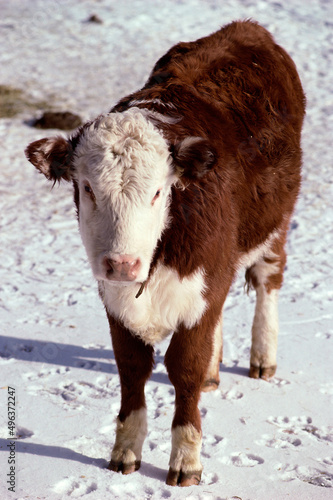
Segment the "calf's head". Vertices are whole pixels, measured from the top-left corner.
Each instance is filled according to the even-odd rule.
[[[50,180],[56,181],[62,179],[73,182],[81,235],[94,275],[97,279],[124,284],[135,282],[142,283],[147,279],[155,248],[170,218],[169,207],[172,186],[182,175],[189,180],[201,176],[211,169],[215,161],[215,156],[207,140],[196,137],[189,137],[170,146],[156,125],[156,115],[153,121],[148,112],[134,108],[121,113],[109,113],[84,126],[68,140],[62,137],[46,138],[34,142],[27,147],[26,154],[30,162]]]

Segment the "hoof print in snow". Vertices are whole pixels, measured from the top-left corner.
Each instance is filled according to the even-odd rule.
[[[98,24],[102,24],[103,22],[103,21],[99,16],[95,14],[91,14],[87,20],[86,19],[85,23]]]
[[[223,400],[238,400],[244,397],[243,393],[238,391],[234,389],[231,389],[231,390],[224,392],[221,395]]]
[[[16,430],[16,435],[18,439],[23,440],[21,439],[26,439],[32,437],[34,434],[35,433],[23,427],[17,427]]]

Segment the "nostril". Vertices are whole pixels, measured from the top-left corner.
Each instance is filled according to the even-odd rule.
[[[114,269],[113,264],[114,261],[113,261],[107,257],[104,257],[103,260],[103,266],[106,272],[108,273],[113,272]]]
[[[140,269],[141,265],[141,263],[140,259],[135,259],[128,263],[128,274],[133,277],[136,278]]]

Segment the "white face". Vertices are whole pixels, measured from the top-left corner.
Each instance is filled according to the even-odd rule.
[[[122,113],[114,113],[101,118],[84,131],[75,150],[74,168],[75,172],[74,177],[79,189],[79,225],[81,235],[95,278],[125,284],[136,282],[142,283],[147,279],[151,261],[158,241],[168,221],[168,207],[172,184],[176,179],[171,166],[171,160],[166,141],[152,123],[147,120],[145,111],[133,108]]]

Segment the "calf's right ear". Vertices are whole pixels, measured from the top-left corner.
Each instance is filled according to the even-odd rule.
[[[211,171],[215,165],[217,156],[215,150],[208,140],[200,137],[188,137],[171,147],[171,154],[174,161],[176,174],[181,178],[183,177],[191,180],[201,178]]]
[[[32,143],[26,148],[25,153],[28,159],[48,180],[59,181],[63,179],[67,181],[71,181],[71,174],[73,150],[71,145],[65,138],[58,136],[60,137],[54,137],[41,139]]]

